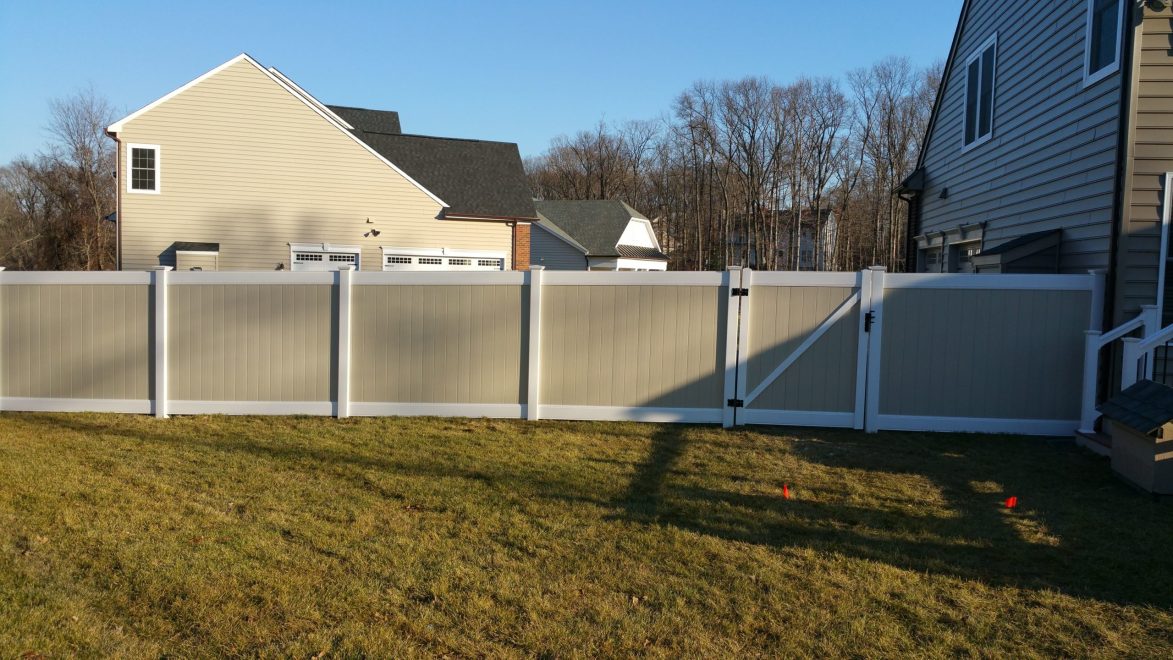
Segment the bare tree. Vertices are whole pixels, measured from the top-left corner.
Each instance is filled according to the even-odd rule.
[[[115,268],[115,237],[113,225],[104,219],[115,209],[115,191],[113,178],[115,151],[113,143],[104,134],[105,127],[114,120],[111,105],[91,88],[50,102],[48,129],[54,138],[45,151],[32,158],[19,157],[0,172],[0,262],[10,267],[62,270],[94,270]]]

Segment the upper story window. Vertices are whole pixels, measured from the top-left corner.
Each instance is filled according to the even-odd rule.
[[[995,76],[997,36],[996,33],[971,55],[966,62],[966,87],[963,148],[968,148],[987,141],[992,136],[992,122]]]
[[[160,193],[160,149],[159,145],[126,144],[127,160],[127,191],[134,193]]]
[[[1087,24],[1085,54],[1084,85],[1090,85],[1106,77],[1120,68],[1120,39],[1124,2],[1120,0],[1087,0]]]

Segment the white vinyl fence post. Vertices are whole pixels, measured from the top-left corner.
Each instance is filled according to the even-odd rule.
[[[168,341],[168,279],[172,266],[159,266],[152,268],[152,283],[154,303],[154,361],[154,415],[158,418],[168,418],[168,357],[167,353]]]
[[[336,418],[345,418],[350,416],[350,392],[351,332],[351,308],[354,265],[341,265],[337,276],[339,299],[338,309],[337,364],[337,389]]]
[[[752,268],[743,268],[741,272],[740,285],[746,295],[738,296],[739,313],[736,399],[743,403],[747,398],[748,358],[750,351],[749,327],[751,316],[751,297],[749,293],[752,286],[753,272]],[[745,409],[741,407],[741,414],[734,410],[734,425],[745,425]]]
[[[1099,330],[1086,330],[1085,335],[1085,340],[1083,374],[1081,400],[1081,411],[1079,432],[1086,434],[1094,434],[1094,425],[1096,417],[1096,402],[1100,341],[1102,334]]]
[[[865,431],[871,433],[879,430],[879,414],[881,371],[881,344],[883,325],[883,305],[885,294],[885,286],[886,266],[873,266],[869,268],[872,274],[871,307],[872,320],[868,340],[867,390],[866,394]]]
[[[741,275],[742,271],[740,266],[733,266],[728,268],[724,276],[725,282],[727,309],[725,359],[725,374],[722,407],[722,427],[727,428],[734,426],[736,420],[735,409],[730,403],[736,397],[737,388],[738,356],[739,314],[740,296],[736,295],[737,289],[741,288]]]
[[[1091,281],[1090,289],[1091,293],[1090,316],[1088,329],[1098,331],[1103,331],[1103,317],[1106,289],[1106,279],[1104,270],[1090,270],[1089,274]]]
[[[1139,373],[1138,368],[1142,353],[1139,345],[1142,339],[1134,337],[1127,337],[1122,339],[1123,347],[1123,355],[1121,377],[1121,390],[1125,389],[1136,383],[1139,378]]]
[[[526,381],[526,404],[525,415],[528,420],[541,420],[539,395],[540,391],[541,358],[541,302],[543,265],[531,266],[527,276],[529,293],[529,319],[527,349],[528,353]]]

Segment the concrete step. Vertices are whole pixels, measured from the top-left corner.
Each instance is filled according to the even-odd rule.
[[[1111,451],[1112,441],[1111,437],[1101,432],[1085,433],[1076,430],[1075,436],[1076,444],[1104,456],[1109,456]]]

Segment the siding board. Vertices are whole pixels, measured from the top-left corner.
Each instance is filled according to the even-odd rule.
[[[272,270],[280,264],[289,269],[289,242],[361,245],[363,270],[381,270],[381,247],[440,247],[504,253],[510,264],[511,230],[505,223],[439,220],[440,205],[247,62],[240,61],[127,123],[119,137],[122,143],[160,144],[160,195],[125,193],[125,181],[121,181],[122,268],[132,270],[176,263],[168,249],[174,241],[217,242],[221,244],[220,270]],[[371,227],[381,230],[378,237],[362,237]],[[120,151],[119,170],[125,165],[125,148]]]

